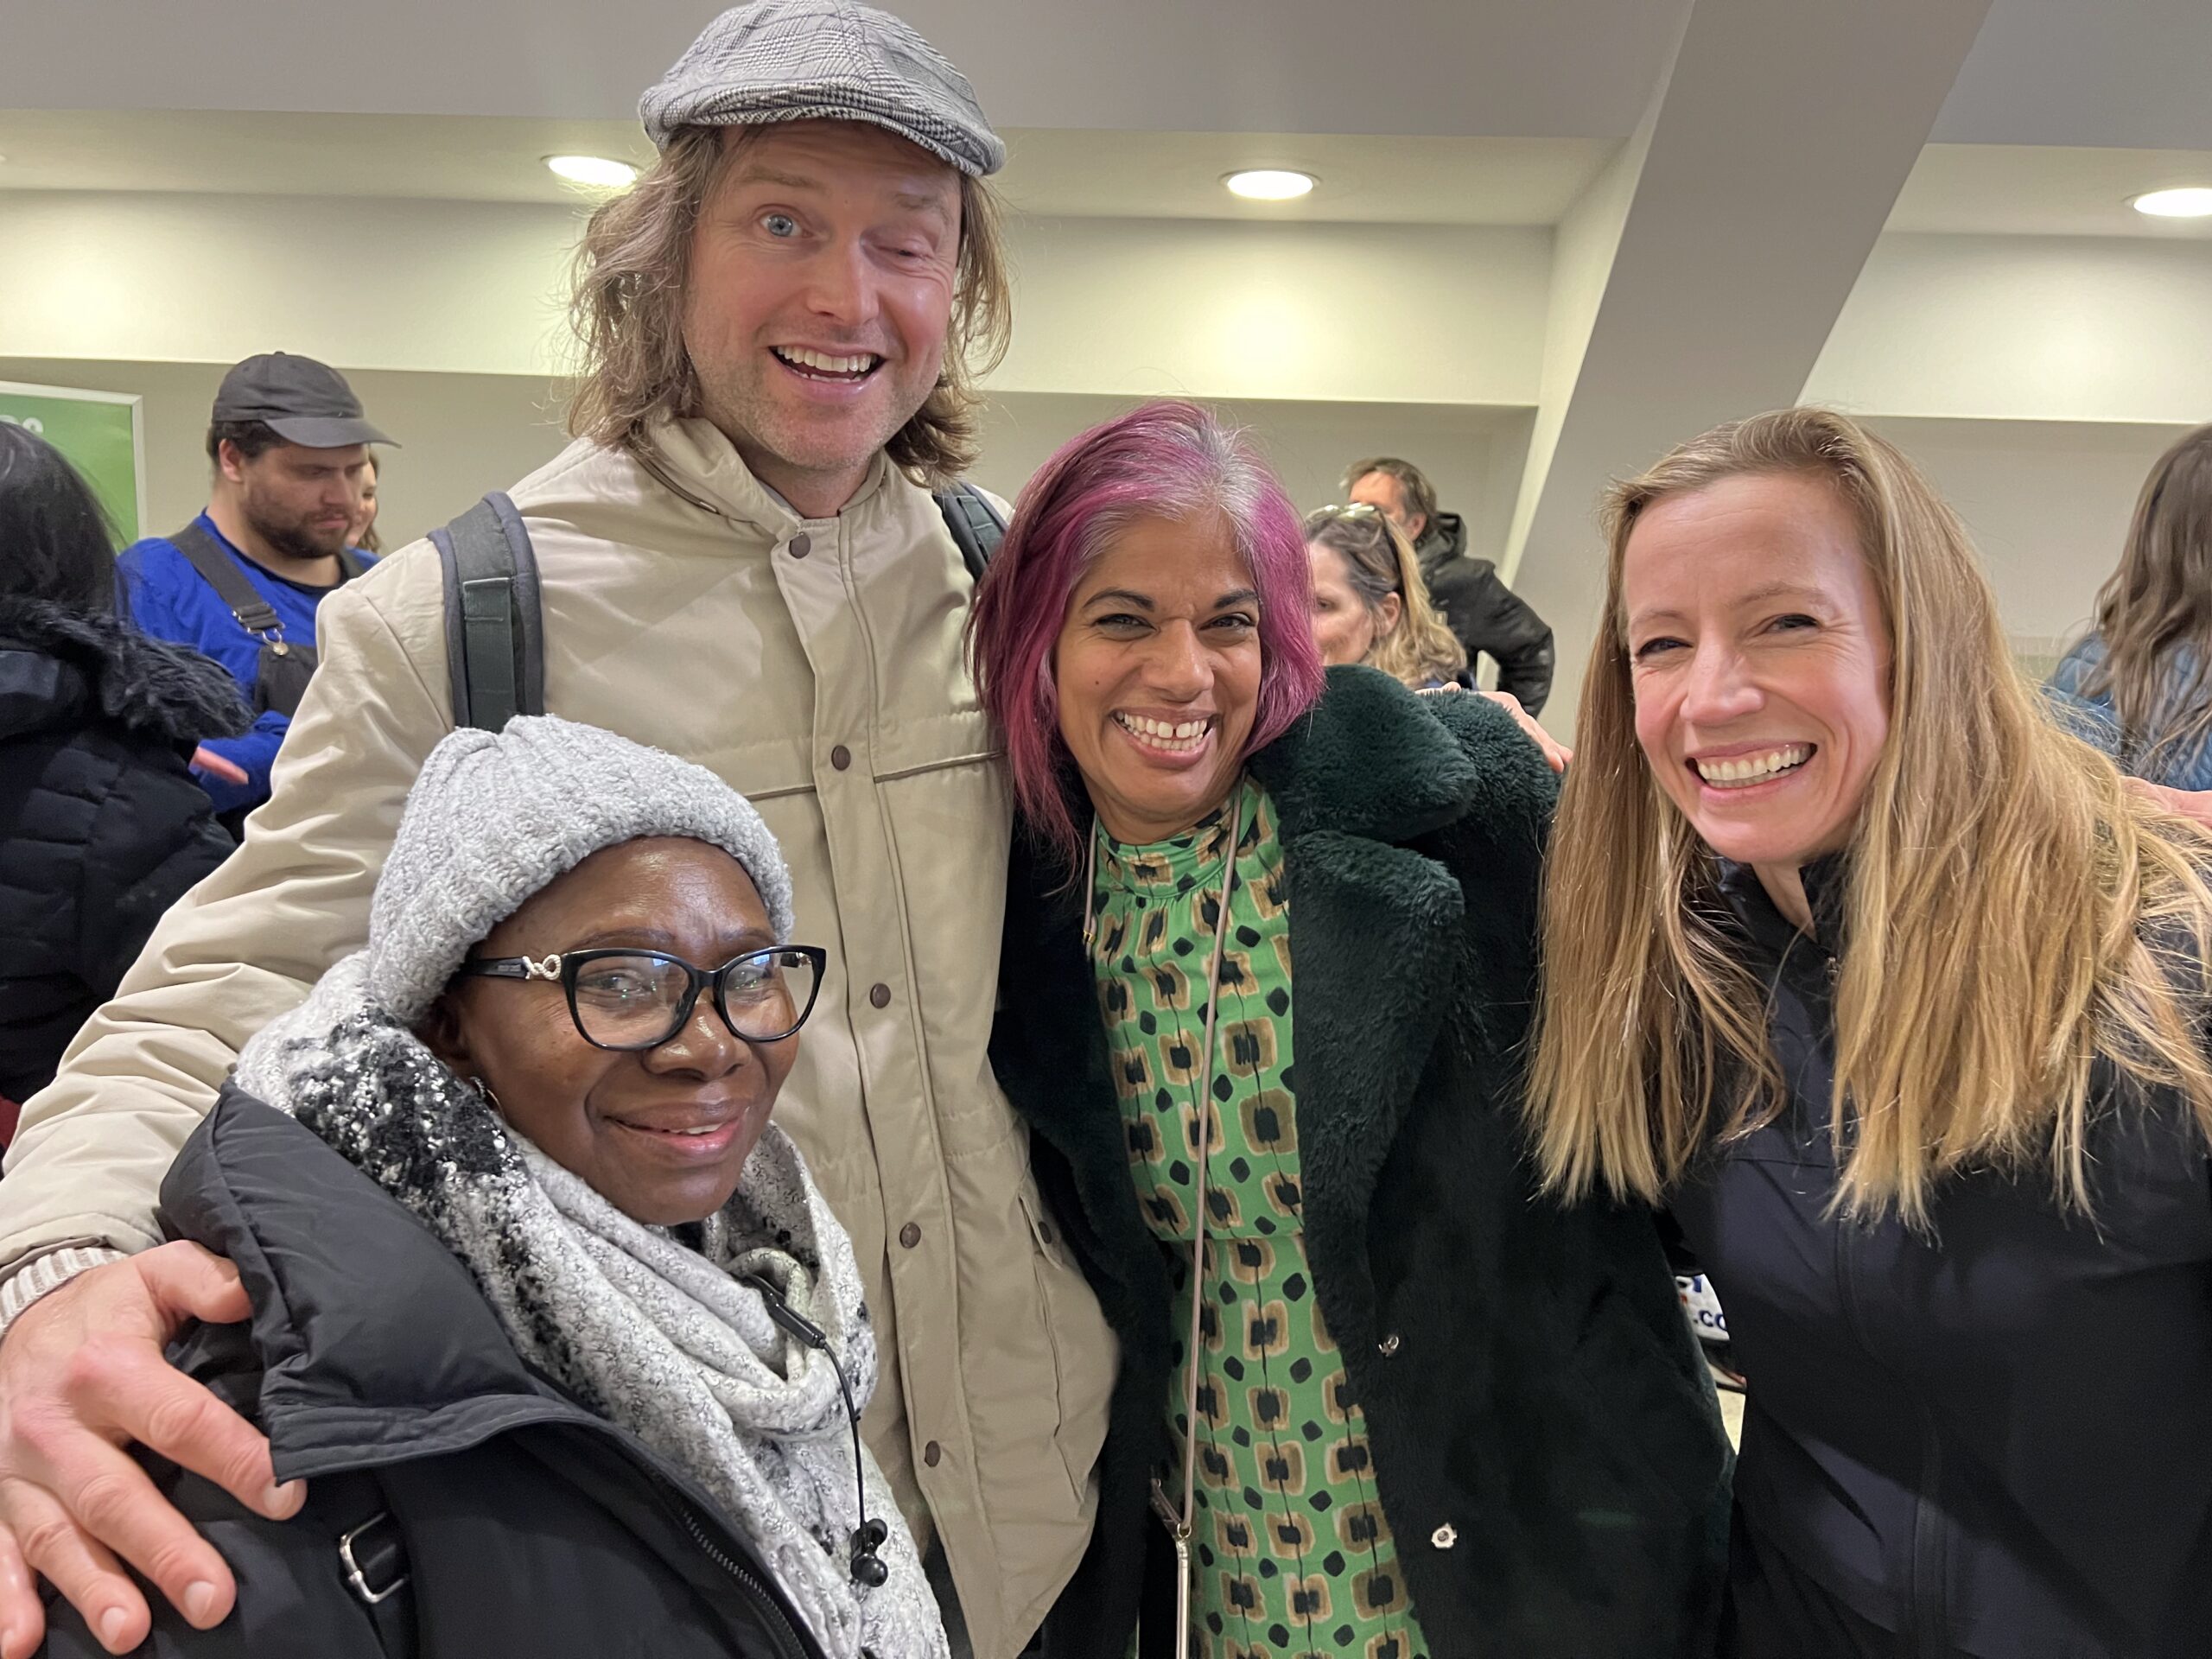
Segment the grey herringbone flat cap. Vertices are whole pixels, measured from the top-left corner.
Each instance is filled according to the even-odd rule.
[[[1005,162],[1005,145],[992,130],[967,79],[903,20],[855,0],[758,0],[724,11],[641,99],[640,114],[649,137],[664,149],[678,129],[810,119],[854,120],[879,125],[936,155],[970,177],[992,174]]]

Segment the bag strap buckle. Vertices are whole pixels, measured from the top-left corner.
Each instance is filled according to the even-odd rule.
[[[365,1605],[372,1606],[385,1600],[410,1581],[411,1575],[404,1570],[405,1550],[389,1511],[382,1511],[342,1534],[337,1548],[347,1584]],[[378,1586],[371,1580],[390,1575],[389,1582]],[[388,1529],[388,1535],[380,1535],[380,1529]]]

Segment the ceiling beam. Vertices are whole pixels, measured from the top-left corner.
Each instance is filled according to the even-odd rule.
[[[1560,671],[1547,721],[1564,734],[1570,724],[1603,601],[1604,564],[1592,510],[1604,486],[1717,422],[1792,403],[1799,397],[1977,34],[1991,0],[1697,0],[1634,137],[1571,210],[1556,237],[1540,405],[1503,572],[1555,628]]]

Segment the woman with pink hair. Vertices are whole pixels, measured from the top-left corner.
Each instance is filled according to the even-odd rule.
[[[1150,404],[1075,439],[1033,480],[976,598],[970,640],[981,694],[1004,740],[1020,810],[992,1061],[1032,1131],[1032,1165],[1065,1231],[1039,1226],[1040,1249],[1073,1250],[1122,1341],[1092,1550],[1048,1626],[1052,1652],[1121,1659],[1139,1619],[1146,1654],[1389,1656],[1390,1659],[1639,1659],[1698,1652],[1708,1641],[1726,1499],[1725,1443],[1649,1215],[1634,1208],[1559,1205],[1534,1191],[1518,1133],[1518,1054],[1535,988],[1537,878],[1554,788],[1543,756],[1492,703],[1463,695],[1423,698],[1372,668],[1321,669],[1310,628],[1307,557],[1300,521],[1276,480],[1238,435],[1191,404]],[[1066,1447],[1079,1480],[1093,1448]]]

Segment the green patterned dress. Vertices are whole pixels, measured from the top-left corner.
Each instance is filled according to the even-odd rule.
[[[1302,1229],[1292,1040],[1292,969],[1281,847],[1272,802],[1247,780],[1216,1036],[1217,1111],[1210,1156],[1193,1588],[1194,1650],[1210,1659],[1428,1659],[1374,1484],[1364,1421],[1313,1292]],[[1228,833],[1225,811],[1174,839],[1140,848],[1116,842],[1097,829],[1093,968],[1114,1062],[1133,1178],[1145,1218],[1169,1258],[1176,1286],[1176,1367],[1166,1401],[1175,1461],[1164,1479],[1171,1501],[1180,1505],[1197,1114],[1206,986]]]

